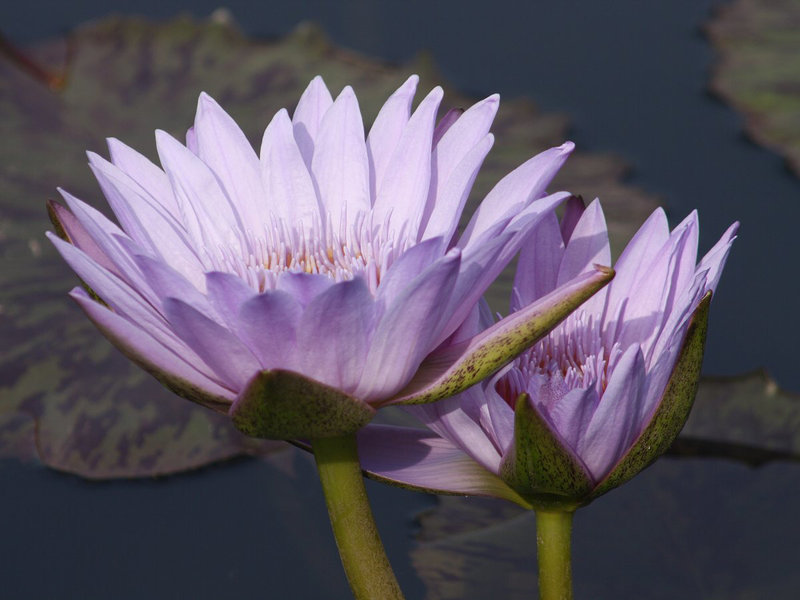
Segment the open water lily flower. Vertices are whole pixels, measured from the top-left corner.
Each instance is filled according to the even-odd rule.
[[[647,220],[615,263],[616,278],[500,373],[461,394],[435,404],[410,408],[434,433],[418,430],[372,426],[360,433],[365,468],[389,482],[440,492],[499,496],[534,508],[569,510],[586,503],[635,475],[668,448],[685,422],[694,399],[704,345],[708,302],[717,284],[738,225],[732,225],[703,259],[697,264],[698,222],[695,211],[670,233],[664,212],[660,208]],[[544,296],[597,263],[609,264],[611,258],[605,220],[598,200],[585,209],[581,200],[571,199],[560,225],[554,213],[546,216],[522,248],[511,305],[513,311]],[[484,314],[484,323],[491,322],[491,316]]]
[[[60,253],[88,287],[70,293],[93,322],[124,353],[178,394],[233,416],[234,422],[249,435],[275,438],[326,437],[354,431],[371,419],[376,407],[385,403],[430,401],[461,390],[506,363],[611,277],[603,270],[579,275],[549,300],[484,334],[443,361],[442,353],[474,310],[481,295],[519,248],[525,234],[567,196],[563,193],[548,195],[544,191],[573,148],[570,142],[537,155],[503,178],[487,196],[461,235],[456,235],[459,218],[476,175],[494,140],[489,130],[500,101],[494,94],[462,113],[453,111],[435,123],[443,90],[435,88],[411,111],[418,78],[412,75],[383,105],[366,139],[356,96],[347,86],[334,101],[321,78],[314,79],[303,94],[292,117],[283,109],[268,123],[258,156],[231,117],[207,94],[200,95],[195,121],[183,144],[162,130],[155,133],[161,168],[114,138],[109,140],[110,161],[89,152],[89,163],[120,226],[63,190],[68,209],[53,202],[49,208],[60,237],[49,234]],[[440,353],[434,367],[427,358],[435,349]],[[427,364],[425,382],[415,375]]]

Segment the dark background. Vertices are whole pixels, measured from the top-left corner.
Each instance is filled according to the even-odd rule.
[[[717,3],[706,0],[579,2],[444,1],[246,2],[239,0],[225,3],[246,33],[269,38],[284,35],[305,19],[319,23],[335,43],[393,63],[408,60],[423,50],[430,52],[444,78],[460,90],[480,96],[499,91],[503,97],[530,96],[545,110],[566,112],[573,122],[571,137],[581,149],[616,152],[632,165],[631,181],[662,198],[674,225],[695,207],[700,211],[701,251],[709,248],[734,219],[743,222],[713,308],[704,372],[708,374],[736,374],[764,365],[784,388],[800,390],[796,353],[799,244],[796,228],[800,182],[786,171],[780,158],[743,140],[741,117],[705,92],[715,57],[701,30]],[[95,484],[6,460],[0,467],[0,573],[10,597],[65,598],[348,597],[311,467],[304,457],[290,464],[294,477],[248,460],[162,481]],[[159,19],[187,11],[201,18],[219,6],[202,0],[189,5],[171,0],[108,3],[31,1],[0,4],[0,30],[20,46],[60,34],[81,23],[113,13],[137,14]],[[413,514],[435,502],[423,496],[370,485],[380,527],[409,598],[422,597],[423,591],[407,555],[413,544]],[[786,540],[800,527],[788,506],[796,497],[779,502],[771,497],[772,519],[764,521],[761,542],[773,549],[754,547],[740,562],[765,577],[795,556],[799,545]],[[656,469],[589,509],[578,524],[602,536],[609,521],[672,530],[654,514],[629,515],[624,512]],[[620,553],[594,560],[592,550],[605,551],[597,541],[582,542],[576,532],[576,569],[594,573]],[[731,525],[708,524],[716,543],[738,544]],[[800,487],[794,470],[780,472],[781,494],[795,494]],[[722,465],[721,480],[738,467]],[[739,563],[728,561],[717,568],[732,570]],[[705,598],[699,583],[694,597]]]

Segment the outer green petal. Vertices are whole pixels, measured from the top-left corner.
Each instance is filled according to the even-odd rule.
[[[527,394],[521,394],[516,402],[514,443],[505,455],[500,468],[500,476],[510,486],[531,502],[535,508],[569,510],[580,505],[580,499],[592,490],[592,480],[583,465],[553,432],[532,404]]]
[[[688,329],[686,337],[662,398],[650,422],[634,444],[604,480],[594,489],[589,501],[626,482],[666,451],[678,435],[686,421],[693,405],[698,386],[705,345],[709,309],[712,293],[708,292],[695,311]]]
[[[250,437],[269,439],[313,439],[340,436],[353,433],[368,423],[376,413],[369,405],[336,389],[293,372],[280,370],[263,370],[253,377],[234,403],[229,412],[235,427]]]
[[[462,344],[431,355],[422,364],[415,379],[397,396],[385,404],[418,404],[427,403],[455,395],[491,375],[547,334],[565,318],[613,278],[614,272],[611,268],[595,265],[595,271],[580,276],[537,301],[505,318],[475,337]]]

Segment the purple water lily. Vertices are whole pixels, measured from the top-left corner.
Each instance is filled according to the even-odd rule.
[[[163,131],[155,133],[161,168],[115,139],[109,139],[110,161],[89,152],[90,165],[120,226],[63,190],[68,209],[53,203],[50,209],[60,237],[48,234],[58,250],[87,286],[70,293],[96,326],[126,355],[180,395],[234,416],[234,422],[249,435],[282,438],[329,436],[356,429],[370,419],[376,406],[396,401],[428,401],[462,390],[514,357],[509,353],[482,358],[499,344],[517,353],[571,310],[570,298],[587,297],[611,277],[605,270],[582,274],[546,301],[466,344],[460,330],[488,286],[517,251],[525,234],[568,195],[547,195],[544,191],[573,148],[570,142],[537,155],[503,178],[487,196],[461,235],[455,235],[459,218],[476,175],[494,140],[489,130],[498,107],[498,95],[490,96],[462,113],[454,111],[435,123],[443,90],[435,88],[410,112],[418,78],[412,75],[383,105],[366,139],[356,97],[349,86],[334,101],[321,78],[314,79],[303,94],[292,117],[281,109],[267,126],[258,156],[238,126],[209,95],[201,94],[195,120],[184,145]],[[447,355],[450,342],[462,344]],[[425,359],[436,349],[435,361]]]
[[[439,492],[500,496],[527,506],[562,509],[583,504],[628,479],[666,450],[684,423],[694,397],[703,350],[707,309],[711,293],[716,287],[738,226],[734,223],[697,265],[698,221],[695,211],[670,233],[664,212],[659,209],[646,221],[617,261],[615,279],[504,370],[460,395],[429,405],[410,408],[432,431],[372,426],[360,434],[365,469],[388,481]],[[609,264],[611,258],[605,220],[598,200],[584,208],[582,201],[571,199],[560,225],[554,214],[547,214],[522,249],[511,304],[513,311],[545,295],[597,263]],[[484,323],[491,322],[491,316],[484,314]]]

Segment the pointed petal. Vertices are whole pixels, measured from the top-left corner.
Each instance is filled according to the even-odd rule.
[[[179,222],[161,206],[151,198],[147,192],[115,166],[96,155],[89,153],[92,169],[108,201],[129,236],[141,246],[162,259],[187,277],[196,282],[202,278],[203,266],[198,257],[193,246]]]
[[[302,309],[299,303],[287,293],[279,291],[273,291],[255,295],[243,303],[237,312],[238,332],[240,339],[249,347],[264,369],[275,369],[300,370],[297,343],[297,332],[301,321]]]
[[[260,372],[260,366],[250,351],[227,329],[210,319],[188,303],[178,299],[168,298],[164,301],[164,309],[171,326],[177,335],[209,365],[229,389],[242,390],[255,373]]]
[[[164,171],[138,152],[115,138],[108,138],[107,143],[112,163],[119,168],[146,190],[148,194],[175,218],[179,218],[180,214],[179,208],[167,176]]]
[[[373,209],[373,218],[376,223],[390,222],[389,230],[399,231],[405,227],[407,237],[415,239],[425,210],[431,178],[431,156],[432,138],[436,114],[443,95],[442,89],[437,87],[426,96],[409,120],[387,165],[386,172],[380,183]]]
[[[431,349],[431,338],[436,336],[441,326],[442,315],[440,305],[446,302],[452,290],[460,264],[460,253],[453,252],[428,268],[416,277],[387,307],[376,324],[361,381],[356,392],[356,396],[370,400],[382,400],[394,393],[410,379],[423,358]]]
[[[409,119],[412,103],[419,79],[418,75],[412,75],[389,97],[380,110],[371,128],[366,142],[367,152],[370,163],[370,196],[373,203],[381,186],[387,167]]]
[[[574,229],[565,248],[557,279],[557,285],[561,285],[583,272],[587,272],[593,269],[595,265],[611,265],[611,256],[609,238],[604,215],[599,200],[595,199],[584,211]],[[589,314],[602,315],[606,304],[607,294],[607,289],[603,289],[589,300],[582,308]]]
[[[414,245],[396,259],[382,277],[377,290],[376,299],[385,306],[391,303],[408,286],[410,282],[442,256],[440,239],[433,239]]]
[[[629,296],[626,303],[624,315],[617,339],[623,349],[634,343],[641,344],[646,357],[651,356],[654,343],[669,317],[667,310],[668,304],[672,303],[676,292],[671,288],[677,280],[676,273],[681,256],[680,250],[683,240],[689,233],[689,228],[683,227],[675,232],[661,248],[647,269],[643,269],[630,288],[637,291]]]
[[[365,362],[374,320],[374,300],[363,278],[359,277],[352,280],[336,283],[309,303],[300,320],[297,336],[297,346],[301,372],[318,381],[348,392],[355,389],[359,381]]]
[[[732,242],[736,239],[736,233],[739,227],[739,222],[734,222],[726,231],[720,239],[710,251],[703,257],[698,266],[698,271],[708,268],[709,270],[707,277],[708,289],[713,292],[715,291],[730,250]]]
[[[480,421],[481,410],[486,402],[482,386],[475,386],[460,394],[434,403],[404,407],[406,411],[414,415],[431,430],[458,446],[464,452],[490,472],[498,474],[502,453],[495,445]]]
[[[653,417],[624,456],[613,468],[606,478],[592,492],[592,500],[627,481],[650,464],[670,446],[684,425],[693,404],[699,380],[707,329],[708,313],[711,297],[710,292],[705,297],[695,312],[675,366],[661,401]]]
[[[452,108],[438,122],[434,131],[433,140],[433,144],[434,148],[449,129],[464,113],[466,109],[460,108]]]
[[[76,248],[58,239],[50,238],[65,260],[81,278],[103,301],[107,305],[122,317],[146,331],[159,344],[184,360],[209,377],[216,379],[200,358],[175,335],[162,315],[133,288],[98,265]]]
[[[584,274],[544,297],[502,320],[467,342],[431,354],[421,366],[413,381],[396,396],[389,403],[417,404],[430,402],[453,395],[483,379],[509,362],[548,333],[574,310],[610,281],[613,276],[613,270],[599,267],[595,272]]]
[[[472,239],[476,239],[496,222],[519,211],[520,207],[525,206],[531,201],[544,195],[548,185],[574,148],[574,144],[567,142],[561,146],[550,149],[535,156],[503,178],[492,190],[482,202],[473,216],[458,243],[461,248],[466,247]]]
[[[113,268],[107,269],[145,297],[152,298],[153,294],[149,286],[145,281],[131,256],[120,243],[119,239],[127,237],[121,230],[97,210],[64,191],[59,190],[76,219],[96,243],[102,254],[106,256]]]
[[[265,197],[264,202],[271,212],[292,223],[300,222],[310,230],[314,225],[321,223],[321,209],[310,173],[303,159],[292,132],[292,124],[285,109],[275,115],[265,131],[263,136],[260,156]]]
[[[316,76],[309,84],[300,99],[293,115],[293,133],[304,161],[310,170],[317,136],[322,119],[333,103],[331,95],[320,76]]]
[[[424,430],[378,425],[369,425],[358,432],[359,454],[362,466],[370,478],[397,486],[430,493],[486,496],[507,499],[529,509],[530,505],[496,476],[471,459],[458,448],[448,441]]]
[[[330,219],[336,234],[361,211],[367,212],[370,208],[368,163],[362,122],[357,99],[349,86],[342,91],[321,122],[311,165],[311,169],[318,187],[321,203]]]
[[[239,216],[241,223],[256,230],[265,221],[264,212],[264,191],[261,181],[259,161],[249,141],[234,120],[207,93],[203,92],[199,95],[194,127],[197,143],[197,155],[214,173]]]
[[[185,137],[185,144],[188,149],[195,154],[198,155],[199,153],[197,134],[193,126],[188,128]]]
[[[575,228],[585,210],[585,203],[581,197],[571,196],[564,205],[564,214],[562,218],[560,226],[563,244],[567,244],[571,238]]]
[[[586,431],[599,401],[599,395],[595,387],[569,389],[563,381],[558,381],[553,377],[541,376],[535,377],[528,387],[532,399],[539,412],[546,418],[553,428],[575,453],[578,454],[579,443]]]
[[[435,195],[429,196],[427,205],[430,210],[423,220],[424,232],[420,239],[429,239],[433,237],[441,237],[449,244],[455,232],[468,197],[476,177],[485,158],[493,146],[494,136],[488,134],[472,148],[459,163],[450,170],[445,182],[439,181]],[[436,177],[442,177],[441,171]]]
[[[582,457],[595,481],[600,481],[605,477],[613,466],[625,453],[639,433],[642,425],[636,422],[645,398],[645,361],[639,345],[631,345],[622,355],[609,377],[608,385],[603,393],[586,430],[580,438],[577,452]]]
[[[317,296],[322,293],[331,286],[336,284],[333,280],[326,275],[302,273],[285,272],[280,274],[277,279],[276,290],[284,291],[290,295],[304,308]]]
[[[436,172],[439,176],[439,183],[445,182],[456,166],[472,148],[488,134],[492,123],[499,107],[499,94],[494,94],[477,103],[461,114],[458,119],[454,120],[439,140],[434,152],[437,158]]]
[[[592,270],[594,264],[605,265],[611,265],[611,260],[608,233],[604,215],[599,200],[594,200],[584,211],[573,232],[566,246],[558,274],[557,285],[561,285],[582,273]]]
[[[665,306],[665,312],[670,313],[677,298],[681,297],[690,288],[695,277],[699,237],[699,227],[697,211],[693,210],[675,230],[671,235],[679,239],[674,248],[675,258],[675,268],[670,289],[670,296]]]
[[[610,319],[618,312],[620,303],[632,295],[634,282],[643,277],[651,268],[653,262],[661,249],[667,242],[669,238],[669,229],[666,216],[662,208],[658,208],[650,216],[636,233],[623,251],[615,265],[617,275],[612,283],[608,288],[608,297],[605,318]]]
[[[523,242],[517,266],[513,288],[515,293],[512,299],[511,309],[514,311],[547,294],[555,289],[559,266],[562,260],[564,249],[564,244],[555,212],[550,212],[545,215]]]
[[[450,305],[447,310],[451,315],[449,322],[442,330],[444,335],[442,341],[454,331],[468,314],[470,310],[500,273],[516,254],[528,234],[544,216],[570,195],[565,192],[560,192],[535,201],[505,222],[501,221],[482,233],[478,238],[473,238],[463,250],[463,266],[456,287],[450,299]]]
[[[88,256],[102,267],[119,276],[117,268],[98,245],[80,222],[67,208],[56,202],[49,200],[47,204],[48,214],[58,237],[80,249]]]
[[[477,169],[493,144],[493,137],[487,140],[487,135],[499,106],[499,95],[495,94],[472,106],[458,118],[436,144],[433,151],[431,182],[426,209],[422,222],[426,237],[435,237],[443,234],[448,241],[454,232]],[[456,170],[471,154],[470,167],[462,166],[460,170],[469,172],[456,174]],[[480,144],[481,150],[474,150]]]
[[[145,224],[140,221],[139,216],[133,207],[137,205],[142,194],[137,194],[132,185],[124,186],[121,176],[116,177],[106,165],[113,167],[98,155],[87,151],[90,166],[117,220],[126,234],[132,238],[136,243],[151,251],[156,252]]]
[[[220,412],[226,412],[234,397],[233,392],[221,386],[174,352],[162,345],[140,327],[92,300],[79,287],[69,293],[100,331],[127,357],[155,377],[170,390],[182,397],[204,405]]]
[[[198,157],[167,133],[159,130],[156,135],[158,153],[163,166],[168,176],[177,200],[182,220],[196,248],[216,248],[226,245],[230,231],[244,231],[229,200],[221,188],[215,175]]]
[[[166,330],[164,323],[159,326],[160,317],[150,304],[145,301],[136,289],[98,264],[77,248],[52,235],[48,232],[47,236],[67,263],[73,270],[108,306],[135,322],[146,324],[150,328]]]

